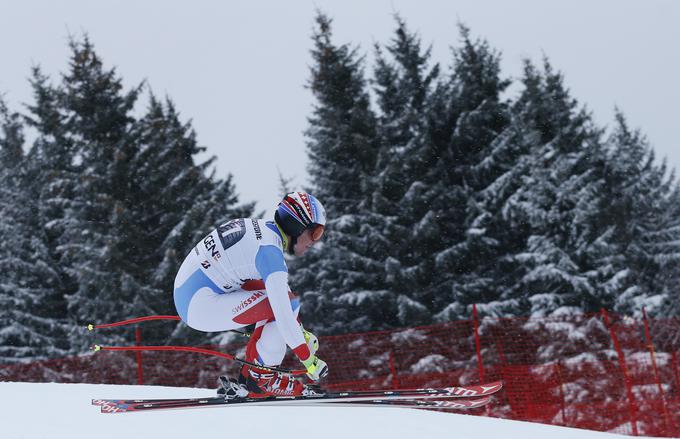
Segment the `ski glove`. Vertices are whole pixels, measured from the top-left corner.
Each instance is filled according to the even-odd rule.
[[[303,325],[300,325],[304,336],[305,341],[307,345],[312,356],[318,351],[319,346],[319,342],[317,336],[310,332],[304,329]]]
[[[328,367],[325,361],[322,360],[312,354],[306,360],[302,361],[307,370],[307,375],[310,379],[314,381],[318,381],[324,377],[328,374]]]

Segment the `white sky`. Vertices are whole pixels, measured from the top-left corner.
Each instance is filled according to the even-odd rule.
[[[660,157],[667,157],[673,167],[680,168],[680,142],[672,134],[679,118],[680,86],[680,0],[576,0],[564,1],[530,0],[368,0],[231,1],[123,0],[94,1],[0,0],[0,90],[13,110],[22,110],[21,104],[32,102],[28,79],[31,64],[38,64],[54,78],[67,68],[69,33],[77,36],[86,31],[107,66],[114,66],[129,87],[146,78],[157,96],[170,95],[185,120],[192,119],[200,143],[218,158],[218,174],[233,173],[241,201],[258,201],[258,209],[271,212],[278,193],[278,168],[299,186],[307,183],[304,131],[313,101],[310,92],[304,88],[309,75],[311,34],[316,7],[333,17],[336,43],[352,42],[371,58],[373,42],[388,42],[394,29],[393,12],[399,13],[413,31],[418,31],[424,44],[433,44],[433,59],[448,67],[451,45],[458,44],[457,20],[470,26],[473,36],[486,38],[501,54],[504,75],[519,78],[523,56],[539,62],[545,52],[555,68],[563,72],[573,96],[592,110],[599,125],[611,124],[614,106],[621,108],[632,126],[642,128]]]

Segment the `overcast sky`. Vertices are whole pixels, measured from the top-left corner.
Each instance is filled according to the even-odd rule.
[[[257,201],[259,209],[271,212],[278,193],[278,169],[300,186],[307,184],[305,141],[303,134],[313,103],[311,94],[304,86],[309,76],[311,33],[316,8],[333,18],[336,43],[355,43],[371,58],[373,42],[388,42],[395,28],[393,13],[398,13],[426,44],[433,44],[433,60],[448,66],[451,46],[458,43],[457,21],[467,24],[475,37],[482,37],[502,53],[503,74],[516,79],[521,73],[521,60],[526,57],[539,62],[545,53],[555,68],[563,72],[573,96],[590,109],[599,125],[611,125],[615,105],[623,111],[632,126],[643,130],[660,157],[666,157],[672,166],[680,169],[680,143],[674,131],[680,119],[680,0],[564,0],[559,2],[543,0],[417,0],[184,1],[0,0],[0,90],[12,110],[23,110],[22,104],[32,102],[28,78],[32,64],[38,64],[54,78],[66,69],[69,53],[67,37],[87,32],[107,67],[115,66],[129,88],[146,79],[156,95],[171,97],[185,120],[191,119],[200,143],[216,156],[218,174],[233,173],[241,201]]]

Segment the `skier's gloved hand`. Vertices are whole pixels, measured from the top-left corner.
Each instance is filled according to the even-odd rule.
[[[309,349],[311,355],[314,355],[318,350],[319,346],[319,342],[317,336],[312,333],[308,331],[300,324],[304,337],[305,341]]]
[[[307,375],[310,379],[314,381],[318,381],[324,377],[328,374],[328,367],[325,361],[322,360],[312,354],[306,360],[302,361],[307,370]]]

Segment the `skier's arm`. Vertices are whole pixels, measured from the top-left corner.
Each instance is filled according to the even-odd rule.
[[[269,245],[260,247],[256,257],[256,267],[265,284],[269,301],[278,329],[287,345],[291,347],[300,360],[304,362],[309,359],[310,353],[301,328],[296,319],[291,306],[289,296],[288,273],[282,251],[276,246]]]

